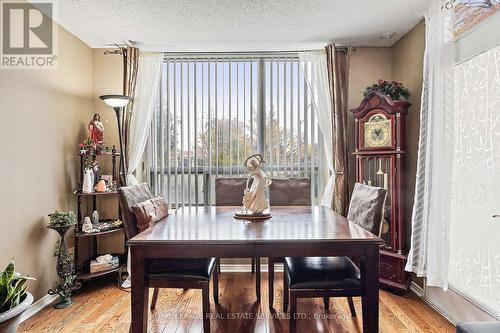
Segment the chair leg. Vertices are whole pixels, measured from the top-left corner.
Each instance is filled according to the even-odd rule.
[[[350,309],[351,315],[352,317],[356,317],[356,312],[353,301],[352,297],[347,297],[348,303]]]
[[[327,312],[329,309],[329,297],[323,297],[324,307]]]
[[[293,291],[290,294],[290,314],[289,327],[289,331],[290,333],[294,333],[296,332],[297,318],[297,298]]]
[[[202,301],[203,323],[203,332],[206,333],[210,333],[210,310],[209,289],[209,283],[207,282],[203,284],[202,291]]]
[[[256,262],[255,258],[252,258],[251,261],[251,272],[254,273],[255,273],[255,262]]]
[[[154,290],[153,295],[150,307],[151,310],[154,310],[156,306],[158,298],[159,290],[159,288],[154,288]]]
[[[213,299],[215,304],[219,304],[219,271],[218,273],[219,262],[216,262],[216,266],[218,266],[214,269],[213,276]]]
[[[268,258],[268,283],[269,303],[269,309],[273,309],[274,295],[274,262],[273,258]]]
[[[283,312],[287,312],[289,299],[289,291],[288,287],[287,274],[286,265],[284,265],[283,280]]]
[[[256,294],[257,301],[260,302],[261,298],[261,283],[260,264],[260,257],[256,257],[255,260],[256,264],[255,265],[255,271]]]

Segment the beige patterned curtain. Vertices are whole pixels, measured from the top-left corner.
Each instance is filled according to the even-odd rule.
[[[134,98],[124,109],[122,119],[122,131],[125,155],[124,157],[125,163],[126,169],[128,165],[127,150],[128,152],[128,145],[130,138],[130,125],[134,103],[136,88],[137,75],[139,59],[139,49],[135,47],[127,46],[127,48],[123,48],[122,52],[123,56],[123,94]]]
[[[335,185],[332,206],[337,213],[346,216],[347,211],[349,196],[348,180],[349,176],[347,140],[347,127],[346,129],[348,106],[348,87],[349,65],[349,52],[346,50],[335,50],[335,45],[331,44],[326,47],[328,76],[332,106],[332,114],[334,139],[333,152],[334,165],[336,174]]]

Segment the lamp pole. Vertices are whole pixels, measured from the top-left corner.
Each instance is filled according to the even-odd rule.
[[[122,95],[103,95],[98,97],[114,109],[116,116],[119,136],[120,152],[120,167],[119,178],[120,186],[126,186],[125,154],[123,143],[123,135],[121,126],[120,115],[121,111],[133,98],[128,96]]]
[[[121,172],[119,172],[121,186],[126,186],[126,173],[124,159],[125,157],[123,143],[123,138],[121,126],[120,115],[121,107],[113,107],[114,110],[116,114],[118,129],[119,136],[120,154],[120,166]]]

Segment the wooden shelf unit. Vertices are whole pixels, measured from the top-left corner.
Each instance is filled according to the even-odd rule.
[[[120,155],[116,153],[114,146],[111,154],[99,154],[93,153],[77,154],[80,158],[80,174],[78,188],[72,193],[76,196],[77,202],[77,223],[74,232],[74,265],[78,280],[87,280],[115,272],[119,271],[119,268],[93,273],[89,273],[89,267],[90,261],[99,255],[97,252],[97,244],[99,236],[107,235],[124,232],[123,226],[99,232],[91,233],[84,233],[81,231],[83,222],[82,209],[83,198],[92,199],[92,211],[97,210],[97,198],[112,196],[117,194],[116,190],[104,192],[83,193],[81,190],[82,188],[85,165],[89,160],[94,161],[98,158],[111,158],[112,166],[111,172],[114,184],[120,186],[117,175],[117,159]],[[91,239],[93,243],[93,256],[91,259],[81,263],[79,259],[79,252],[80,242],[84,239]],[[118,219],[122,216],[118,208],[117,219],[102,219],[101,221],[109,221]],[[123,254],[120,258],[120,264],[123,260]],[[126,246],[124,242],[124,254],[126,251]]]

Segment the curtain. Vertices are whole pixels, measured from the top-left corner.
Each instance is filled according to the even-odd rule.
[[[126,147],[127,162],[127,174],[126,179],[128,185],[135,185],[139,183],[133,173],[139,165],[142,159],[148,136],[151,119],[154,109],[158,104],[159,83],[161,71],[161,65],[163,61],[163,53],[146,53],[142,52],[138,62],[137,85],[134,107],[130,116],[129,137],[129,141]]]
[[[129,141],[130,125],[132,115],[132,111],[134,107],[134,101],[136,88],[138,67],[139,63],[140,53],[139,48],[129,46],[122,49],[123,59],[123,94],[133,98],[123,110],[122,123],[122,136],[125,153],[124,159],[125,161],[125,167],[127,170],[127,146]]]
[[[335,181],[332,206],[335,211],[340,214],[346,216],[347,212],[349,193],[348,183],[349,175],[347,140],[347,115],[348,109],[349,55],[347,50],[335,51],[335,44],[331,44],[326,47],[326,54],[329,86],[330,98],[332,106],[333,132],[334,139],[333,146],[333,155],[335,174]]]
[[[332,118],[332,104],[328,78],[327,59],[325,50],[319,51],[307,51],[298,53],[300,65],[305,76],[313,109],[315,113],[324,142],[325,156],[330,174],[321,202],[322,206],[332,207],[333,194],[335,183],[335,172],[333,158],[333,138],[332,131],[333,127]]]
[[[163,60],[163,53],[146,53],[142,52],[137,63],[138,71],[136,74],[137,80],[134,108],[128,113],[130,124],[128,133],[129,139],[126,155],[128,157],[126,181],[127,185],[137,185],[138,181],[133,173],[137,168],[142,158],[146,143],[152,116],[155,107],[158,103],[159,84],[161,67]],[[130,248],[128,251],[127,268],[128,276],[126,280],[122,282],[122,288],[130,288],[131,284],[130,275],[131,277],[131,266]]]
[[[440,2],[435,2],[425,15],[426,29],[426,47],[424,57],[424,66],[420,116],[420,134],[418,151],[417,170],[414,203],[412,217],[412,224],[411,247],[405,269],[422,277],[426,277],[427,285],[440,287],[446,290],[448,285],[449,239],[450,206],[452,193],[451,188],[451,182],[453,150],[453,126],[454,98],[453,76],[454,58],[453,30],[452,21],[453,10],[441,9]]]

